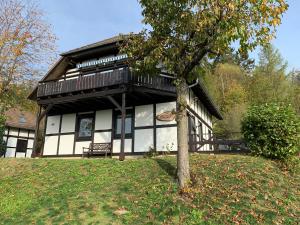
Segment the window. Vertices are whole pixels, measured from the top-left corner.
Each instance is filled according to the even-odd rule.
[[[125,126],[125,137],[127,138],[131,138],[132,136],[132,114],[133,116],[132,111],[128,110],[126,111]],[[121,120],[122,122],[121,116],[121,112],[119,111],[117,112],[115,112],[114,121],[114,137],[117,138],[121,138]]]
[[[25,124],[27,122],[25,117],[24,114],[21,114],[19,117],[19,123],[21,124]]]
[[[202,141],[203,139],[203,127],[201,122],[199,120],[198,122],[198,130],[199,140]]]
[[[208,130],[208,136],[210,141],[212,141],[212,131],[210,130]],[[213,150],[213,145],[211,144],[209,144],[209,149],[212,150]]]
[[[16,152],[25,153],[26,153],[27,147],[27,145],[28,141],[26,140],[18,139],[17,142],[16,148]]]
[[[90,115],[79,115],[77,121],[77,140],[84,140],[88,141],[92,139],[93,127],[94,115],[88,114]]]
[[[196,151],[195,144],[196,140],[197,142],[196,130],[195,117],[189,114],[188,115],[188,127],[189,131],[188,135],[189,134],[188,138],[189,142],[190,151]]]

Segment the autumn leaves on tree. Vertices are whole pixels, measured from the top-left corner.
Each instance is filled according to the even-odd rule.
[[[224,0],[210,0],[206,1],[194,0],[155,0],[151,1],[145,0],[139,0],[142,7],[143,22],[150,28],[142,31],[138,34],[130,35],[121,50],[125,52],[130,56],[129,63],[136,72],[158,75],[158,71],[163,70],[175,75],[176,79],[175,83],[177,88],[177,102],[178,146],[177,174],[180,187],[183,188],[189,183],[189,169],[187,131],[186,92],[187,82],[191,82],[196,79],[198,75],[196,71],[203,66],[203,59],[212,59],[219,55],[228,51],[233,43],[238,43],[238,52],[242,54],[254,49],[257,45],[266,45],[275,35],[276,28],[281,22],[282,14],[287,10],[288,6],[285,0],[234,0],[229,2]]]
[[[19,84],[25,81],[38,79],[45,68],[44,67],[49,65],[53,56],[55,55],[55,42],[56,38],[53,34],[50,26],[47,22],[43,20],[43,13],[34,1],[10,0],[0,0],[0,83],[0,106],[5,107],[9,106],[7,101],[3,103],[4,99],[6,99],[10,96],[10,92],[13,85]]]

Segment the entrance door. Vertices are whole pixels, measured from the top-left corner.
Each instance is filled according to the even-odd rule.
[[[17,141],[16,152],[19,153],[25,153],[26,155],[27,146],[27,142],[29,141],[25,140],[19,139]]]
[[[188,139],[189,141],[189,145],[190,151],[196,151],[196,146],[195,142],[197,141],[196,130],[195,117],[194,117],[189,114],[188,115],[188,123],[189,135]]]

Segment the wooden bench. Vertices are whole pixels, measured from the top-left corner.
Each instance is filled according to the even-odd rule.
[[[83,147],[83,152],[82,156],[83,158],[86,154],[89,158],[89,156],[96,155],[105,155],[106,158],[109,153],[111,156],[112,151],[112,147],[111,143],[90,143],[89,147]]]

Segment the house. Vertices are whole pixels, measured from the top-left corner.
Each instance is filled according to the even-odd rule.
[[[6,119],[5,126],[5,131],[3,139],[4,139],[6,150],[4,157],[23,157],[30,158],[32,153],[33,146],[35,134],[36,117],[32,112],[23,111],[18,108],[13,108],[5,112]]]
[[[116,36],[99,42],[78,48],[61,54],[61,58],[57,62],[44,77],[28,98],[36,101],[41,108],[38,122],[45,116],[46,124],[44,146],[41,153],[42,157],[67,157],[82,156],[83,147],[88,147],[90,143],[112,143],[112,155],[119,155],[121,159],[126,155],[133,155],[144,154],[152,149],[158,152],[177,152],[177,130],[175,118],[172,112],[176,109],[176,91],[173,82],[173,75],[162,73],[158,76],[138,75],[131,72],[126,63],[127,55],[119,53],[118,44],[123,41],[121,36]],[[203,138],[209,138],[212,134],[212,117],[223,119],[202,83],[198,82],[190,86],[188,100],[190,143]],[[212,146],[206,145],[200,150],[212,150]],[[192,145],[191,150],[196,149]]]

